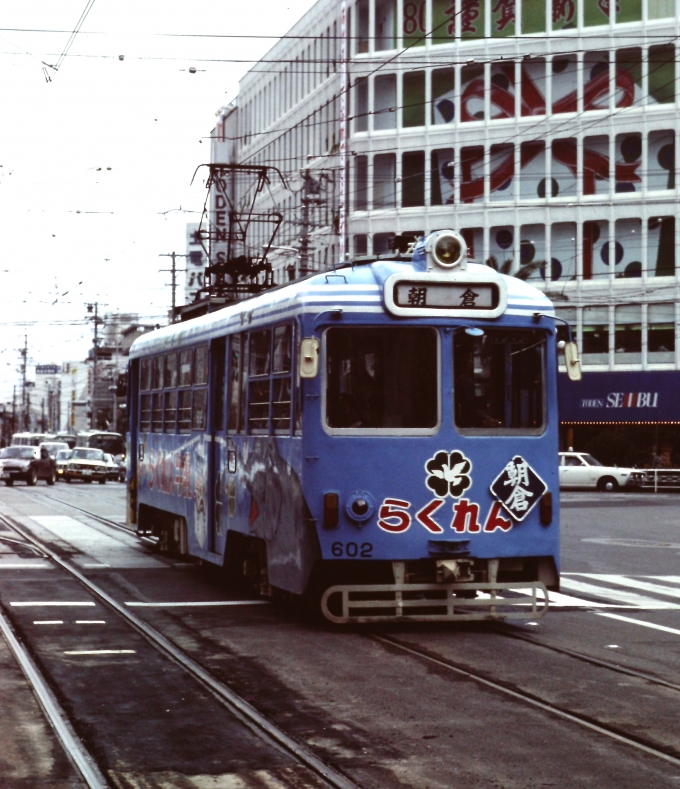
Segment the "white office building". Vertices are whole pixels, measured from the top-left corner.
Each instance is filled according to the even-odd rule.
[[[665,454],[668,463],[680,449],[680,369],[676,134],[678,125],[677,47],[680,34],[680,5],[668,0],[361,0],[346,4],[321,0],[241,80],[238,98],[221,114],[213,139],[213,161],[276,166],[286,183],[272,178],[255,203],[260,210],[279,209],[284,217],[272,255],[276,281],[328,267],[339,259],[343,223],[348,256],[387,253],[391,236],[451,227],[461,230],[475,259],[530,280],[551,294],[561,317],[571,322],[581,351],[584,373],[582,384],[560,387],[564,443],[582,443],[601,433]],[[247,195],[243,179],[232,193],[236,204]],[[267,242],[253,237],[253,251]],[[349,88],[343,95],[343,70]],[[343,118],[347,136],[342,146]]]

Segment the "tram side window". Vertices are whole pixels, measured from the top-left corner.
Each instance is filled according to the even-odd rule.
[[[162,432],[163,424],[163,392],[154,392],[152,396],[152,431],[158,433]]]
[[[192,373],[193,350],[189,349],[180,351],[179,358],[179,384],[177,412],[177,425],[178,433],[186,433],[190,432],[192,420],[192,392],[190,388],[193,376]]]
[[[179,361],[180,359],[179,370],[179,387],[190,386],[192,382],[192,350],[188,349],[180,352]]]
[[[462,328],[454,335],[454,414],[456,427],[486,434],[501,432],[535,434],[542,432],[545,422],[545,396],[544,351],[546,335],[538,331],[507,329],[486,329],[481,336],[472,336]]]
[[[166,355],[165,360],[165,388],[175,388],[177,385],[178,372],[177,367],[177,353],[171,353]]]
[[[208,378],[208,346],[204,345],[196,348],[194,354],[194,367],[193,384],[202,386],[199,388],[194,388],[192,400],[192,408],[191,427],[195,430],[205,430],[207,423],[207,388],[201,385],[207,384]]]
[[[207,388],[200,388],[193,391],[192,414],[192,428],[196,430],[204,430],[206,426],[207,398]]]
[[[275,327],[273,335],[272,425],[274,432],[280,434],[286,434],[290,433],[291,413],[291,380],[292,326],[288,325]]]
[[[143,358],[141,362],[140,389],[143,391],[147,391],[151,388],[150,384],[151,378],[151,360],[148,358]]]
[[[194,384],[206,384],[208,379],[208,346],[199,346],[195,351],[194,376]]]
[[[175,433],[176,429],[177,403],[177,391],[175,390],[165,391],[164,422],[164,433]]]
[[[152,384],[151,388],[155,390],[163,388],[163,380],[164,360],[164,356],[157,356],[152,358]]]
[[[326,392],[326,420],[330,428],[378,429],[433,430],[438,424],[438,393],[439,389],[437,332],[429,328],[340,327],[328,329],[326,336],[327,375]]]
[[[229,377],[229,409],[228,428],[231,433],[243,432],[243,400],[241,396],[241,392],[243,373],[243,359],[242,350],[245,345],[241,334],[230,336]]]
[[[251,333],[249,340],[248,428],[249,434],[267,434],[269,426],[269,410],[271,394],[270,369],[271,349],[271,330],[265,330]]]
[[[152,395],[149,393],[141,394],[140,421],[140,432],[149,432],[151,428]]]
[[[192,392],[189,388],[184,390],[179,390],[178,395],[177,423],[178,433],[186,433],[190,432],[191,426],[191,398]]]

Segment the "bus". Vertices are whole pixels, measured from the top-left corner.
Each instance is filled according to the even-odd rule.
[[[125,459],[126,451],[126,445],[124,436],[120,433],[95,430],[88,431],[82,431],[77,433],[75,446],[82,447],[88,447],[100,449],[107,453],[112,455],[117,462]]]
[[[140,536],[155,541],[160,550],[217,564],[232,578],[264,595],[299,596],[314,603],[332,623],[421,620],[532,619],[547,611],[549,590],[559,590],[558,425],[556,386],[559,347],[550,299],[531,285],[468,260],[464,239],[447,229],[418,240],[410,253],[357,260],[138,338],[130,350],[128,400],[130,447],[128,470],[128,519]],[[579,365],[574,344],[569,343],[569,364]]]

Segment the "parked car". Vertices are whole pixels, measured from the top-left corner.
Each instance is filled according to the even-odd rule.
[[[644,471],[631,468],[621,468],[617,466],[605,466],[588,453],[570,451],[560,453],[559,478],[560,488],[595,488],[602,491],[615,491],[621,488],[638,488],[645,482],[646,476]]]
[[[71,449],[63,449],[58,451],[55,458],[57,475],[58,479],[63,479],[65,470],[68,462],[71,456]]]
[[[101,484],[105,484],[107,479],[108,471],[104,458],[103,450],[83,447],[75,447],[72,451],[71,457],[68,461],[64,473],[64,478],[68,484],[75,479],[79,479],[86,483],[91,483],[94,479]]]
[[[40,479],[45,479],[48,485],[53,485],[56,481],[56,463],[45,448],[40,449],[36,446],[10,446],[0,450],[0,479],[4,481],[6,486],[12,486],[16,480],[25,481],[27,485],[32,486]]]
[[[106,464],[107,468],[107,480],[119,481],[119,465],[114,459],[112,455],[108,453],[104,453],[104,460]]]
[[[56,460],[56,456],[58,451],[63,450],[68,450],[69,448],[68,444],[63,441],[58,441],[50,441],[42,442],[39,446],[42,450],[43,446],[48,452],[50,456]]]

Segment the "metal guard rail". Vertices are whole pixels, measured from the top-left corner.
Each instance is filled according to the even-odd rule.
[[[640,488],[647,490],[652,490],[657,493],[659,490],[680,489],[680,469],[645,469],[645,479]]]
[[[543,582],[511,582],[507,583],[405,584],[336,585],[326,590],[320,603],[325,617],[335,624],[416,621],[520,620],[541,618],[547,612],[549,603],[548,592]],[[472,598],[457,597],[456,592],[486,592],[489,596]],[[330,598],[340,595],[341,613],[337,612],[337,603],[329,608]],[[498,592],[514,591],[523,593],[510,597],[499,597]],[[363,614],[354,612],[377,610],[381,612]],[[435,591],[438,595],[427,595]],[[543,599],[538,598],[539,591]]]

